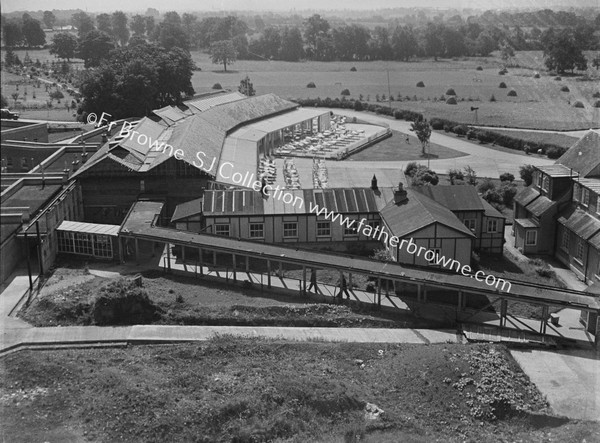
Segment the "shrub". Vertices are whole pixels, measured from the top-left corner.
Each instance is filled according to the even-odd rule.
[[[357,68],[353,66],[354,67],[351,67],[350,71],[352,72],[356,72],[357,70]]]
[[[507,86],[505,82],[502,82],[499,84],[499,88],[503,89],[507,88]]]
[[[496,102],[496,99],[493,93],[492,96],[490,98],[490,102]]]
[[[580,101],[578,99],[573,105],[573,107],[578,108],[584,108],[584,104]]]
[[[503,183],[498,190],[502,200],[502,203],[506,206],[511,206],[514,200],[517,190],[515,185],[509,182],[503,182]]]
[[[446,100],[446,104],[453,105],[457,105],[457,102],[455,97],[451,97]]]
[[[502,174],[499,177],[502,183],[503,182],[513,182],[515,178],[513,174],[507,172]]]
[[[452,128],[452,130],[453,132],[458,135],[463,136],[467,134],[467,127],[464,125],[457,125]]]
[[[354,103],[354,110],[357,111],[363,111],[364,109],[364,108],[361,101],[357,100]]]
[[[450,95],[455,96],[456,94],[454,89],[453,88],[449,88],[446,92],[446,95]]]
[[[563,79],[559,76],[558,76],[553,79],[556,81],[560,81]]]
[[[513,89],[514,90],[509,91],[507,95],[508,96],[512,97],[516,97],[517,96],[517,92]]]
[[[223,89],[220,83],[215,83],[212,87],[212,89],[218,90]]]
[[[306,87],[309,88],[316,88],[316,86],[314,82],[309,82]]]
[[[597,91],[593,93],[592,97],[595,98],[600,98],[600,91]]]
[[[416,87],[425,87],[425,85],[423,81],[419,81],[416,85]]]
[[[540,267],[536,267],[535,270],[538,275],[542,277],[548,278],[552,278],[556,275],[554,270],[550,268],[546,263],[544,266]]]
[[[540,78],[540,74],[539,73],[535,73],[534,76],[534,78],[539,79]]]
[[[596,100],[593,105],[593,107],[598,108],[600,108],[600,100]]]
[[[533,176],[534,170],[535,172],[535,167],[532,165],[524,165],[519,168],[519,170],[521,179],[524,181],[526,187],[532,184]]]
[[[488,203],[493,204],[498,204],[502,203],[502,197],[499,191],[500,190],[494,189],[496,188],[491,188],[486,190],[486,191],[482,193],[482,198],[486,200]]]
[[[570,91],[569,87],[565,85],[566,86],[562,86],[560,90],[563,92],[570,92]]]
[[[499,71],[498,74],[500,75],[504,75],[508,73],[509,72],[505,69],[503,69]]]
[[[449,178],[452,185],[456,184],[458,182],[456,181],[460,181],[464,180],[464,175],[461,169],[450,169],[447,174],[449,175]]]
[[[415,172],[419,169],[419,165],[415,162],[409,162],[406,167],[404,171],[407,176],[412,177],[414,176]]]
[[[548,149],[547,148],[546,154],[549,159],[557,159],[560,157],[565,153],[566,149],[561,147],[552,147]]]
[[[446,124],[444,124],[443,128],[446,133],[450,132],[451,128],[450,125]]]
[[[479,192],[484,193],[487,191],[495,189],[495,183],[490,179],[486,179],[479,185],[478,190]]]
[[[443,121],[437,118],[433,118],[430,122],[432,129],[436,130],[440,130],[444,128],[444,126]]]
[[[480,66],[477,66],[476,70],[478,71],[482,71],[484,69]]]
[[[350,93],[349,89],[344,89],[341,91],[341,95],[344,96],[349,96],[350,94]]]

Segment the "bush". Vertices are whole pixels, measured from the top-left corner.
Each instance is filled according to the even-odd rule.
[[[600,100],[596,100],[593,105],[593,107],[598,108],[600,108]]]
[[[535,172],[535,167],[532,165],[522,165],[519,170],[521,179],[523,180],[526,186],[528,186],[532,184],[533,176],[534,170]]]
[[[562,86],[560,90],[563,92],[570,92],[570,91],[569,87],[565,85],[566,86]]]
[[[316,88],[316,86],[314,82],[309,82],[306,87],[309,88]]]
[[[450,169],[447,174],[449,175],[449,178],[452,185],[456,184],[459,181],[463,181],[464,179],[464,175],[461,169]]]
[[[539,79],[540,78],[540,74],[539,73],[535,73],[534,76],[534,78]]]
[[[517,92],[513,89],[514,90],[509,91],[507,95],[507,96],[511,97],[515,97],[517,96]]]
[[[595,98],[600,98],[600,91],[597,91],[593,93],[592,97]]]
[[[551,269],[547,264],[542,267],[536,267],[535,270],[538,275],[542,277],[548,278],[552,278],[556,275],[554,270],[552,269]]]
[[[495,183],[490,179],[486,179],[479,185],[478,190],[480,193],[484,193],[490,190],[496,189],[495,188]]]
[[[482,193],[482,198],[491,204],[501,204],[502,202],[502,197],[499,191],[500,190],[494,189],[496,188],[491,188]]]
[[[490,102],[496,102],[496,99],[493,93],[492,96],[490,98]]]
[[[419,81],[416,85],[416,87],[425,87],[425,85],[423,81]]]
[[[455,96],[456,94],[454,89],[453,88],[449,88],[446,92],[446,95],[450,95]]]
[[[451,97],[446,100],[446,104],[453,105],[457,105],[457,102],[455,97]]]
[[[443,129],[444,126],[443,121],[437,118],[433,118],[430,122],[431,127],[435,130],[439,130]]]
[[[559,76],[558,76],[553,79],[556,81],[560,81],[563,79]]]
[[[406,167],[404,172],[405,172],[406,175],[410,177],[413,177],[416,172],[419,168],[419,165],[415,162],[409,162]]]
[[[505,69],[503,69],[499,71],[498,74],[500,75],[504,75],[508,73],[509,72]]]
[[[218,90],[223,89],[220,83],[215,83],[212,87],[212,89]]]
[[[549,159],[557,159],[563,155],[565,153],[566,149],[562,147],[552,147],[548,149],[547,148],[546,154]]]
[[[349,89],[344,89],[341,91],[341,95],[344,96],[349,96],[350,94],[350,93]]]
[[[363,111],[364,109],[364,108],[361,101],[357,100],[354,103],[354,110],[357,111]]]
[[[478,71],[483,71],[483,68],[480,66],[479,66],[475,69]]]
[[[584,108],[584,104],[580,101],[578,99],[573,105],[573,107],[578,108]]]
[[[160,309],[149,298],[146,291],[142,288],[136,286],[135,282],[121,279],[110,283],[102,288],[100,295],[97,297],[92,308],[92,313],[95,323],[101,325],[132,324],[140,324],[149,323],[159,318],[160,314]]]
[[[499,177],[502,182],[513,182],[515,178],[513,174],[507,172],[500,175]]]
[[[354,67],[351,67],[350,71],[352,72],[356,72],[357,70],[357,68],[353,66]]]
[[[507,88],[507,86],[505,82],[502,82],[499,84],[499,88],[503,89]]]
[[[502,200],[502,203],[506,206],[511,206],[514,200],[517,190],[515,185],[509,182],[504,182],[498,190]]]
[[[467,127],[464,125],[457,125],[452,128],[452,131],[456,134],[460,136],[463,136],[467,134]]]

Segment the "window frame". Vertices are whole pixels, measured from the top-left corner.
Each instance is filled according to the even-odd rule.
[[[477,231],[476,230],[476,219],[474,218],[463,219],[463,224],[470,230],[473,232]],[[472,221],[472,226],[473,227],[469,226],[471,223]],[[466,223],[469,222],[469,224]]]
[[[573,201],[579,202],[580,200],[580,185],[577,183],[574,184],[573,193]]]
[[[486,232],[489,233],[498,233],[499,231],[499,226],[498,219],[493,218],[489,218],[487,219]],[[490,228],[490,224],[493,223],[494,227],[494,228],[492,231]]]
[[[316,236],[320,238],[327,237],[331,237],[331,222],[322,220],[320,221],[318,220],[316,224]]]
[[[537,230],[527,230],[525,233],[525,246],[536,246],[537,244],[538,233]],[[529,234],[530,234],[533,233],[534,235],[534,241],[532,242],[529,241]]]
[[[249,228],[248,234],[250,239],[263,239],[265,238],[264,233],[264,222],[255,222],[253,223],[249,223],[249,225],[248,230]],[[259,231],[261,235],[256,235]],[[260,228],[259,229],[256,227],[260,226]]]
[[[348,223],[353,222],[350,228],[348,228],[347,224],[344,224],[344,235],[345,237],[350,236],[358,236],[359,232],[357,226],[357,220],[352,220],[348,219]]]
[[[586,187],[581,187],[581,199],[580,201],[583,206],[588,207],[589,205],[590,197],[590,193],[589,189],[585,188]]]
[[[283,225],[283,233],[282,231],[283,238],[298,238],[298,222],[284,222]],[[288,233],[286,236],[286,231],[293,231],[294,233],[293,235]],[[288,226],[293,225],[293,228]]]
[[[578,236],[577,238],[577,242],[575,252],[574,259],[580,263],[583,263],[583,259],[585,251],[585,242],[583,238]]]
[[[230,237],[231,235],[230,223],[215,223],[214,226],[214,234],[220,236],[226,237]],[[227,235],[225,235],[218,230],[221,228],[225,228],[226,226],[227,230],[226,228]]]
[[[561,241],[561,247],[564,251],[568,252],[570,247],[570,231],[565,227],[563,227],[563,231]]]

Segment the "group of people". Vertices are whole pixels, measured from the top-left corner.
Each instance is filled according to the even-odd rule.
[[[342,295],[345,294],[347,300],[351,299],[350,298],[350,294],[348,290],[347,282],[343,273],[340,273],[340,278],[338,279],[337,288],[334,294],[334,298],[342,299]],[[315,268],[312,268],[311,271],[310,284],[307,290],[309,293],[313,288],[315,293],[319,292],[317,280],[317,272]]]

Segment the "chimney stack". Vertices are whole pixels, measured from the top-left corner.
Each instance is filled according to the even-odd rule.
[[[394,202],[395,204],[399,204],[407,200],[407,192],[404,188],[402,182],[399,182],[398,187],[397,189],[394,189]]]
[[[377,191],[378,189],[377,179],[375,175],[374,175],[371,182],[371,188],[373,191]]]

